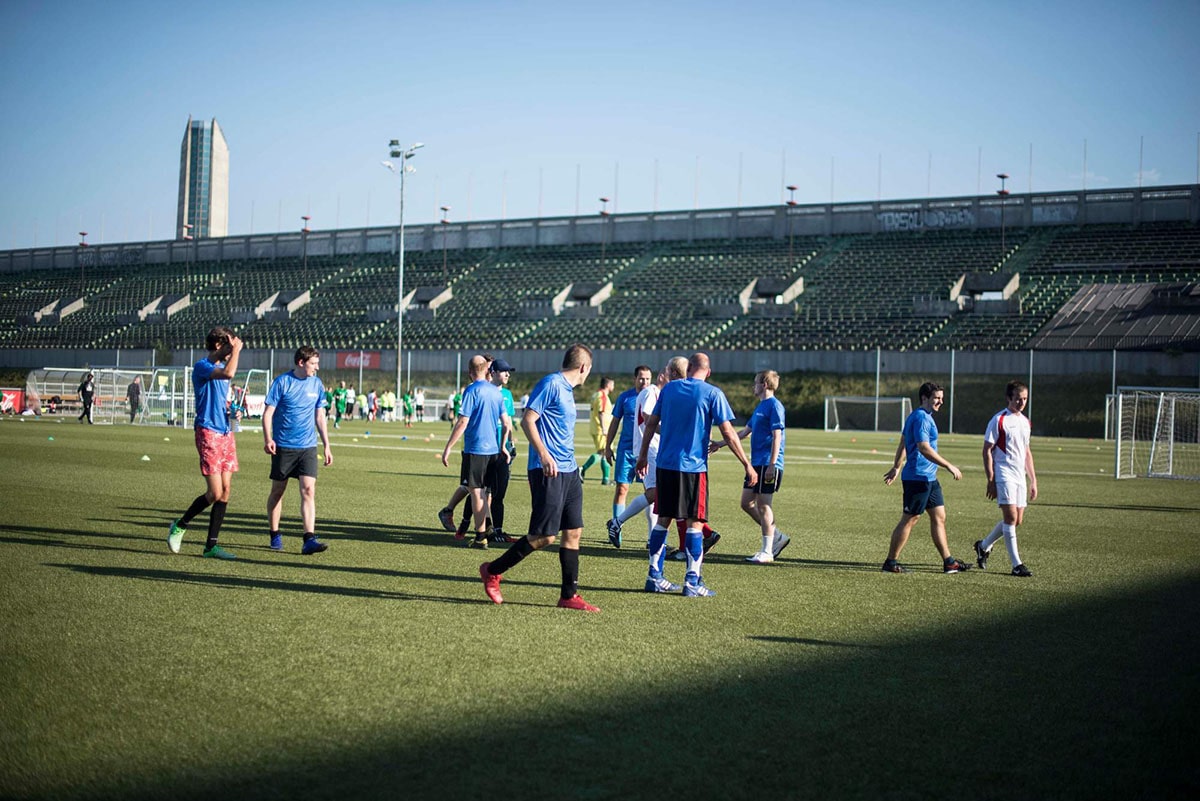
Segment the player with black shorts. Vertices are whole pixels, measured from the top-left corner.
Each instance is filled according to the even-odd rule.
[[[725,443],[743,465],[749,483],[757,484],[758,476],[744,452],[731,422],[734,415],[724,394],[720,389],[707,383],[712,370],[706,353],[696,353],[688,361],[688,378],[669,382],[661,389],[655,411],[647,419],[636,469],[639,476],[645,476],[648,469],[648,449],[655,432],[660,433],[657,467],[657,490],[656,511],[659,517],[650,537],[651,566],[645,587],[647,592],[671,592],[674,587],[662,574],[662,559],[665,555],[667,531],[663,521],[686,520],[685,551],[688,565],[682,594],[686,597],[710,597],[716,595],[702,580],[703,540],[702,523],[708,519],[708,457],[712,425],[718,425]]]
[[[503,602],[500,587],[501,576],[531,553],[555,542],[559,533],[563,535],[559,553],[562,580],[558,607],[591,612],[600,611],[578,595],[579,546],[583,525],[583,502],[582,483],[575,457],[574,434],[576,419],[574,389],[584,383],[592,368],[592,352],[586,346],[574,344],[565,353],[561,371],[547,375],[535,386],[526,405],[522,425],[529,445],[528,472],[532,503],[529,533],[517,541],[497,560],[480,564],[479,571],[488,598],[497,605]]]
[[[324,448],[324,465],[331,466],[333,458],[327,430],[327,397],[317,373],[320,365],[320,353],[312,346],[303,346],[294,353],[294,369],[277,377],[267,393],[263,418],[264,451],[272,456],[270,476],[272,483],[267,505],[270,545],[273,550],[283,550],[283,543],[279,528],[282,509],[282,502],[289,480],[294,478],[299,482],[303,531],[302,555],[311,555],[325,551],[328,546],[318,540],[315,531],[315,487],[318,467],[317,446],[318,433]]]

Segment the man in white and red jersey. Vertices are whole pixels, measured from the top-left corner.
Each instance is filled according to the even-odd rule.
[[[991,418],[986,430],[982,455],[987,482],[986,496],[996,500],[1002,513],[1002,521],[996,525],[987,537],[975,543],[977,563],[984,570],[993,545],[1003,536],[1012,566],[1012,576],[1029,578],[1033,574],[1020,559],[1015,532],[1023,521],[1027,500],[1036,500],[1038,492],[1034,463],[1029,443],[1031,431],[1030,423],[1023,413],[1028,401],[1029,394],[1027,386],[1019,381],[1012,381],[1006,386],[1007,406]]]
[[[606,523],[610,543],[619,548],[622,542],[622,526],[639,513],[644,513],[648,523],[647,541],[657,519],[653,506],[657,496],[656,472],[659,437],[656,433],[652,440],[648,452],[648,470],[643,480],[645,491],[624,509],[618,516],[611,519]],[[685,378],[687,361],[685,357],[675,357],[659,372],[655,383],[640,390],[633,401],[635,422],[631,440],[631,449],[635,455],[640,453],[644,435],[646,418],[653,413],[661,389],[669,380]],[[679,587],[672,585],[667,591],[677,591]],[[664,588],[671,583],[664,580]]]

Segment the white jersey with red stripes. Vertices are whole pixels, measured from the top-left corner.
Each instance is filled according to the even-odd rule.
[[[639,454],[643,440],[646,418],[654,411],[659,395],[659,389],[657,385],[651,384],[640,392],[636,399],[636,426],[634,434],[633,449],[634,455]],[[648,450],[651,462],[657,453],[659,445],[659,435],[656,431]]]
[[[1013,412],[1006,407],[995,415],[988,424],[984,438],[986,443],[993,444],[992,455],[995,480],[999,483],[1024,483],[1026,479],[1026,463],[1031,433],[1030,421],[1020,412]]]

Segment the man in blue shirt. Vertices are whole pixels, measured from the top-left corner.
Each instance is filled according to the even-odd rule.
[[[561,371],[547,375],[535,386],[525,407],[522,425],[529,445],[528,472],[532,503],[529,533],[517,541],[497,560],[480,564],[479,572],[488,598],[498,605],[503,602],[499,587],[502,574],[533,552],[555,542],[560,531],[562,535],[559,557],[562,580],[558,607],[591,612],[599,612],[578,594],[579,545],[583,526],[583,501],[582,482],[575,457],[574,435],[577,416],[573,390],[584,383],[592,368],[592,351],[584,345],[574,344],[565,353]]]
[[[511,430],[511,419],[504,407],[499,387],[487,380],[490,359],[482,355],[475,355],[469,361],[468,370],[472,383],[464,390],[461,405],[450,435],[441,455],[443,465],[448,466],[450,452],[459,439],[465,435],[460,476],[469,491],[475,526],[475,536],[470,546],[486,550],[488,543],[486,520],[489,488],[495,485],[498,462],[509,460],[508,452],[501,449],[501,443],[509,438]]]
[[[182,516],[171,523],[167,540],[169,550],[178,554],[187,527],[196,515],[211,505],[207,538],[203,556],[208,558],[235,559],[233,553],[219,547],[218,538],[230,494],[232,473],[239,470],[234,437],[230,428],[227,411],[231,380],[235,377],[243,342],[230,329],[222,326],[211,329],[206,338],[207,356],[194,364],[192,380],[196,398],[195,442],[200,459],[200,468],[207,485],[206,492],[196,498]]]
[[[656,480],[658,521],[651,533],[649,547],[653,562],[645,585],[646,592],[671,592],[676,588],[661,574],[668,533],[663,521],[686,520],[685,548],[687,565],[683,594],[687,597],[710,597],[716,595],[702,581],[703,540],[702,525],[707,519],[707,464],[712,426],[717,425],[726,444],[742,464],[749,484],[757,484],[758,476],[744,452],[732,423],[734,415],[723,392],[706,382],[711,373],[709,357],[704,353],[696,353],[688,361],[687,379],[668,382],[662,389],[654,413],[647,418],[636,469],[639,476],[644,476],[648,468],[648,450],[655,431],[660,433]]]
[[[944,389],[936,383],[926,382],[919,389],[919,405],[906,419],[894,459],[894,466],[884,474],[884,483],[889,486],[900,474],[904,491],[902,515],[892,534],[888,556],[882,567],[882,572],[897,573],[908,572],[898,563],[898,558],[916,522],[925,512],[929,512],[932,540],[943,560],[943,573],[955,573],[968,569],[968,565],[951,556],[947,543],[944,501],[937,475],[938,466],[946,468],[956,481],[961,479],[961,471],[937,452],[938,430],[932,416],[943,404]]]
[[[774,395],[779,385],[779,374],[773,370],[764,370],[755,375],[753,390],[760,402],[739,434],[739,439],[751,437],[751,462],[759,476],[758,484],[746,484],[742,491],[741,507],[760,527],[762,538],[762,548],[746,560],[753,563],[766,564],[773,562],[790,542],[790,537],[777,530],[774,521],[773,499],[782,484],[786,438],[784,406]],[[714,452],[722,446],[715,442],[712,448]]]
[[[262,425],[265,452],[271,455],[271,488],[267,504],[270,532],[270,548],[281,551],[283,546],[279,529],[283,498],[290,478],[296,478],[300,485],[303,532],[302,554],[311,555],[325,551],[328,546],[317,539],[315,531],[315,487],[318,465],[316,448],[318,433],[324,448],[324,465],[331,466],[333,459],[327,429],[327,397],[318,375],[320,352],[310,346],[303,346],[294,353],[294,369],[275,378],[266,396]]]
[[[638,424],[636,402],[638,395],[654,381],[650,366],[640,365],[634,369],[634,386],[619,395],[613,405],[613,417],[607,436],[604,458],[615,465],[615,489],[612,510],[614,520],[619,519],[625,510],[629,486],[636,478],[634,471],[637,456],[633,452],[633,437]],[[610,535],[610,540],[615,547],[619,547],[619,536],[615,538]],[[613,442],[618,442],[614,452]]]

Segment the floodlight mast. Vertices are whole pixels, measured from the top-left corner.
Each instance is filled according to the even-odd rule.
[[[397,139],[391,139],[389,143],[389,154],[392,159],[400,159],[399,166],[390,161],[383,161],[382,165],[393,172],[398,172],[400,177],[400,198],[398,244],[398,287],[397,320],[398,326],[396,364],[396,398],[403,398],[402,375],[404,291],[405,255],[404,238],[405,175],[416,170],[406,164],[424,144],[419,142],[403,148]]]
[[[1005,185],[1010,176],[1006,173],[999,173],[995,176],[1001,180],[1001,188],[996,192],[1000,199],[1000,213],[1002,249],[1001,258],[1001,264],[1006,257],[1005,214],[1005,210],[1006,200],[1009,194]]]

